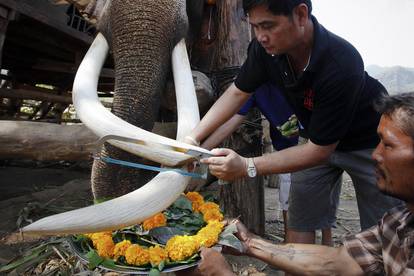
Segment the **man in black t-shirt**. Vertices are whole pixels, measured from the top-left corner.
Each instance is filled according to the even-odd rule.
[[[217,149],[213,151],[217,156],[202,160],[209,165],[210,171],[220,179],[228,180],[248,176],[254,177],[257,173],[262,174],[296,172],[292,176],[292,183],[288,215],[288,242],[315,243],[315,229],[322,229],[328,223],[323,215],[329,211],[329,204],[335,181],[345,170],[352,178],[356,192],[361,220],[361,227],[365,229],[375,224],[387,210],[399,204],[399,201],[381,194],[375,184],[374,163],[371,158],[371,153],[379,141],[376,131],[380,116],[373,108],[372,102],[386,92],[385,88],[377,81],[365,73],[362,58],[351,44],[325,29],[311,14],[311,0],[243,0],[244,8],[257,37],[249,45],[248,56],[234,84],[230,86],[205,116],[187,140],[202,141],[219,126],[239,110],[255,89],[265,82],[273,82],[280,87],[304,128],[301,134],[308,141],[301,145],[267,155],[253,158],[245,158],[229,149]]]

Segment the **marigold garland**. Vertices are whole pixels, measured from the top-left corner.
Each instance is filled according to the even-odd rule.
[[[111,232],[102,232],[85,234],[92,242],[99,256],[116,260],[123,256],[128,264],[139,266],[150,264],[157,267],[162,261],[183,261],[193,256],[202,247],[210,247],[214,245],[218,242],[219,236],[224,226],[220,221],[223,220],[223,215],[220,210],[219,205],[213,202],[205,202],[202,196],[196,192],[190,192],[184,195],[192,202],[192,207],[194,212],[202,212],[203,218],[207,225],[198,231],[196,235],[190,236],[175,236],[168,240],[165,248],[158,245],[147,248],[145,248],[128,240],[124,240],[114,244]],[[163,213],[159,213],[144,221],[142,225],[145,231],[158,227],[167,225],[167,219]]]
[[[184,195],[192,202],[192,208],[194,212],[199,212],[200,207],[204,204],[204,198],[197,192],[188,192]]]

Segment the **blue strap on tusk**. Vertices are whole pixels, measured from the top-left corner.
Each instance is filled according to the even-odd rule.
[[[119,160],[108,157],[94,157],[94,159],[98,159],[108,163],[116,164],[130,167],[148,170],[162,172],[173,171],[185,176],[189,176],[195,178],[205,179],[206,178],[206,174],[200,174],[188,172],[184,170],[171,168],[164,168],[152,166],[136,163]]]

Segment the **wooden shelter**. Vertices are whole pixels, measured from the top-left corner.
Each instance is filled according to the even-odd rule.
[[[30,99],[39,101],[35,107],[38,111],[39,120],[46,119],[52,109],[60,109],[53,115],[58,122],[62,112],[71,102],[69,91],[71,88],[76,70],[82,58],[93,39],[96,30],[81,17],[79,12],[71,5],[55,5],[47,0],[0,0],[0,64],[2,69],[0,77],[2,81],[0,88],[0,119],[33,119],[22,114],[20,109],[23,104],[23,99]],[[113,87],[113,72],[111,62],[108,63],[102,73],[103,80],[100,91],[111,91]]]

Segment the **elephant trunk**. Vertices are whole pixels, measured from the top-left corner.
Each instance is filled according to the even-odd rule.
[[[109,29],[115,66],[115,92],[112,112],[117,116],[130,123],[146,130],[151,130],[158,113],[161,92],[165,85],[170,68],[170,60],[172,48],[186,34],[188,22],[185,12],[185,1],[157,0],[144,0],[140,1],[126,0],[112,0],[109,10]],[[95,198],[102,198],[115,197],[131,191],[143,185],[153,177],[153,173],[106,163],[95,159],[92,171],[92,188]],[[101,155],[134,162],[142,162],[141,159],[126,152],[106,144]]]

